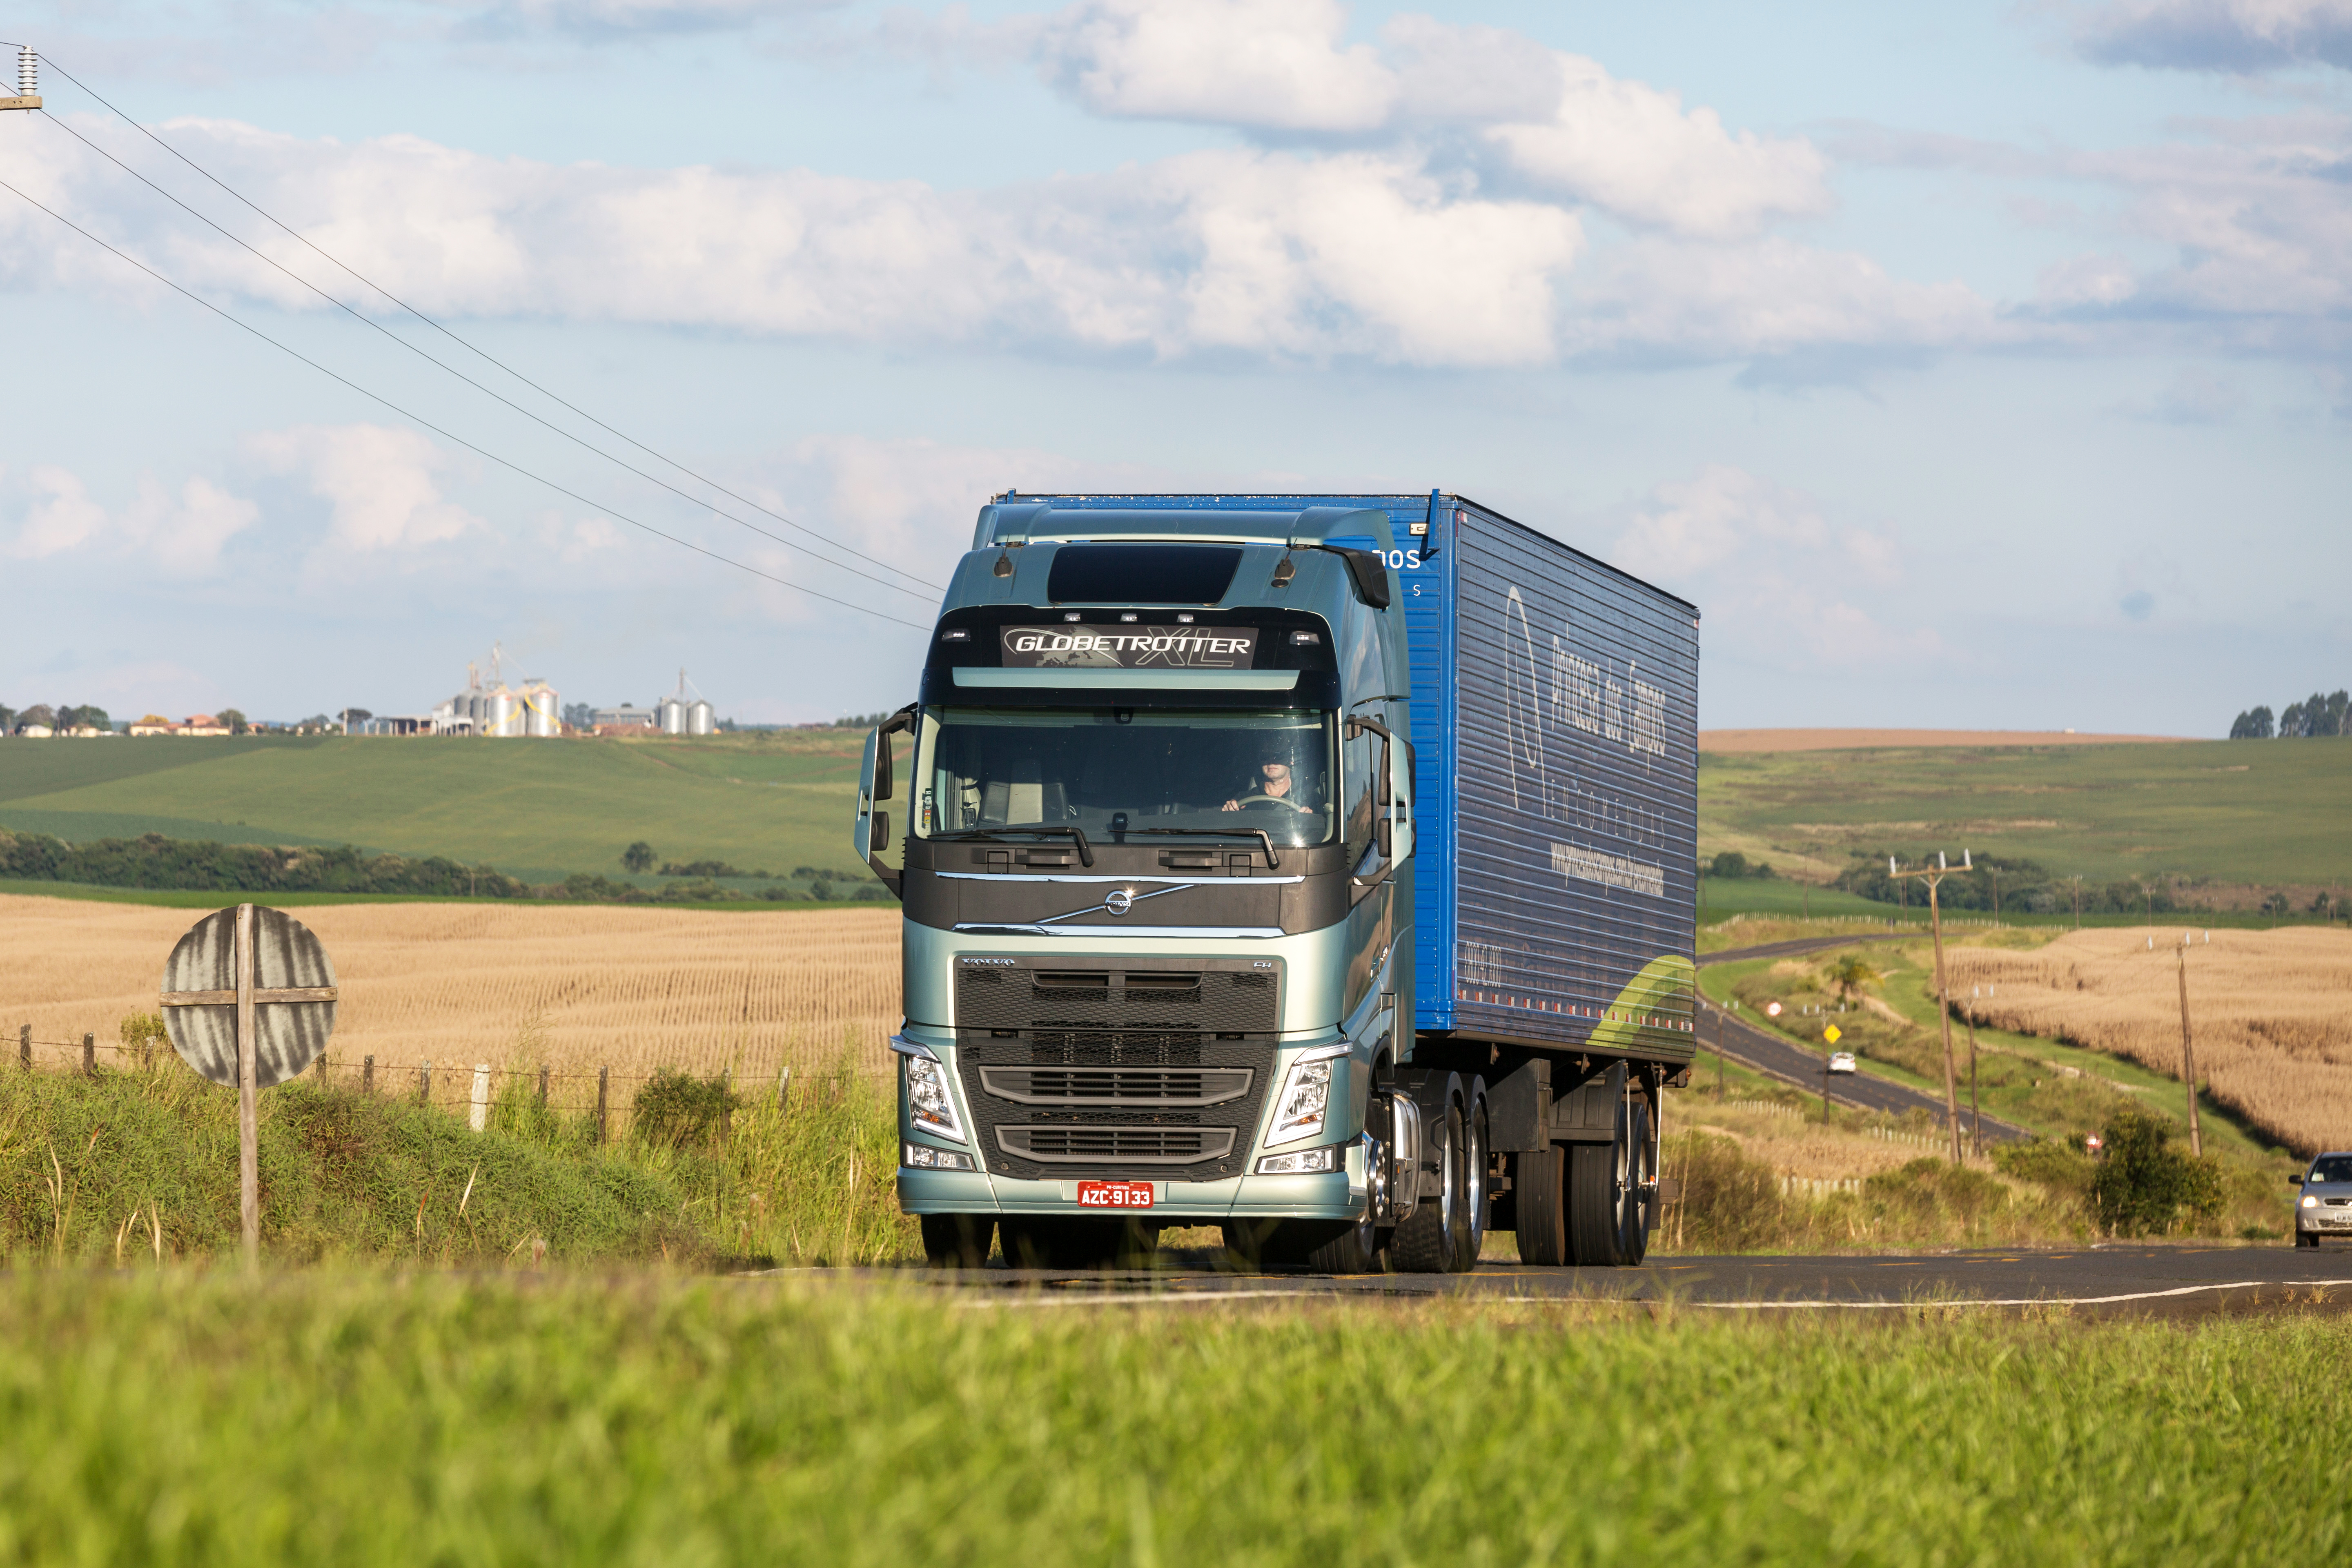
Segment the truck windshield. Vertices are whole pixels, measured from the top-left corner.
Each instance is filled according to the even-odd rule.
[[[1018,826],[1076,826],[1097,842],[1156,828],[1228,829],[1251,838],[1263,829],[1279,846],[1307,846],[1328,842],[1334,831],[1335,735],[1331,714],[1322,712],[1107,709],[1092,710],[950,709],[936,710],[918,771],[917,833],[924,837]]]

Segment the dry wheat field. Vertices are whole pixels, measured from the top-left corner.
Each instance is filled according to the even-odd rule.
[[[329,1068],[340,1080],[373,1054],[379,1089],[415,1091],[420,1063],[434,1062],[433,1100],[455,1105],[467,1098],[476,1064],[530,1076],[551,1068],[551,1100],[572,1108],[593,1102],[597,1068],[609,1068],[616,1106],[656,1067],[732,1073],[738,1084],[774,1083],[781,1068],[818,1068],[837,1061],[845,1048],[862,1068],[884,1071],[887,1037],[898,1021],[899,917],[897,909],[732,914],[604,907],[420,903],[308,907],[289,911],[320,936],[335,965],[341,995]],[[35,1040],[71,1044],[38,1053],[43,1066],[78,1062],[84,1033],[110,1047],[125,1014],[153,1011],[165,957],[202,911],[0,895],[0,1042],[29,1025]]]
[[[2188,984],[2197,1069],[2211,1093],[2279,1143],[2299,1153],[2352,1147],[2352,933],[2300,928],[2270,931],[2215,931],[2209,946],[2201,931],[2188,954]],[[2146,930],[2081,931],[2029,952],[1969,948],[1950,950],[1955,997],[1980,984],[1994,987],[1992,995],[1971,1002],[1979,1024],[2052,1037],[2125,1057],[2178,1079],[2182,1066],[2178,947],[2183,932],[2157,931],[2152,951]]]

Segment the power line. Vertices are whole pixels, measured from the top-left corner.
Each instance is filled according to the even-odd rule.
[[[639,450],[720,493],[810,537],[818,539],[856,558],[938,591],[942,586],[798,523],[781,513],[735,491],[639,441],[560,396],[462,337],[349,266],[215,176],[43,54],[40,58],[63,77],[136,130],[257,215],[417,320],[551,401]],[[746,528],[753,525],[730,518]]]
[[[404,418],[550,489],[642,531],[749,574],[824,601],[914,629],[926,630],[929,627],[794,583],[729,557],[611,509],[425,419],[322,364],[198,295],[1,179],[0,189],[5,189],[124,262],[255,337]]]
[[[800,551],[807,549],[738,517],[608,452],[449,365],[296,273],[200,212],[53,116],[46,116],[49,122],[185,212],[317,296],[400,346],[559,436],[700,508],[704,508],[772,541]],[[814,559],[883,587],[928,602],[929,595],[817,554]]]

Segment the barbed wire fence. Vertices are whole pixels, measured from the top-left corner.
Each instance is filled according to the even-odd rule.
[[[300,1079],[319,1087],[398,1097],[467,1116],[478,1131],[519,1081],[528,1102],[540,1110],[583,1120],[593,1142],[604,1143],[626,1137],[638,1087],[668,1076],[715,1079],[745,1108],[770,1099],[780,1109],[837,1100],[849,1091],[848,1078],[861,1070],[845,1061],[830,1070],[780,1060],[772,1069],[740,1074],[730,1066],[697,1075],[689,1066],[658,1067],[652,1070],[559,1069],[549,1064],[523,1067],[425,1059],[399,1061],[362,1052],[356,1061],[331,1051],[320,1055]],[[114,1071],[168,1069],[178,1058],[168,1039],[157,1035],[108,1041],[86,1032],[79,1041],[37,1038],[27,1024],[16,1032],[16,1070],[72,1071],[95,1076],[102,1061]]]

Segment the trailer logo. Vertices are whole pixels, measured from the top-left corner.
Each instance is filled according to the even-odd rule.
[[[1107,912],[1115,917],[1123,917],[1132,908],[1133,899],[1131,893],[1125,889],[1112,890],[1106,896],[1104,906]]]
[[[1259,633],[1253,627],[1158,626],[1096,629],[1066,626],[1002,627],[1002,664],[1007,668],[1194,668],[1251,669]]]

